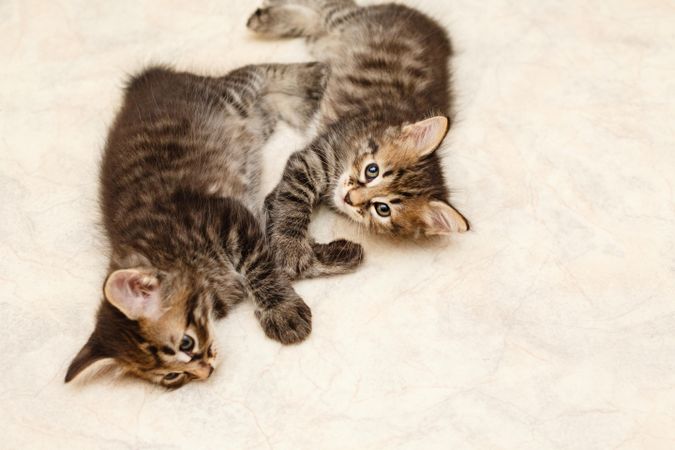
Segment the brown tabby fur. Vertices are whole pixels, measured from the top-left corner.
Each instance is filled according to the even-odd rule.
[[[309,277],[351,270],[361,262],[363,255],[360,245],[343,240],[324,245],[315,243],[308,237],[307,228],[313,207],[322,201],[356,221],[377,232],[403,237],[445,234],[468,230],[468,222],[448,201],[449,195],[436,149],[441,143],[450,125],[451,113],[450,80],[448,62],[452,52],[451,45],[444,29],[433,20],[414,9],[392,3],[360,8],[351,0],[268,0],[248,19],[248,28],[260,34],[271,37],[306,37],[314,57],[331,65],[331,75],[322,104],[318,137],[307,147],[291,156],[281,181],[266,201],[268,212],[268,229],[273,245],[285,251],[277,253],[278,262],[291,277]],[[380,169],[374,180],[364,179],[365,171],[371,163]],[[387,217],[378,213],[378,207],[386,207]],[[327,248],[332,256],[326,259]]]
[[[316,110],[326,83],[327,69],[320,63],[305,64],[248,66],[221,77],[203,77],[162,68],[150,68],[132,79],[127,88],[123,105],[108,136],[100,176],[100,197],[105,229],[111,248],[109,270],[93,334],[68,368],[66,383],[99,359],[112,359],[126,372],[173,389],[195,379],[207,379],[212,372],[216,355],[212,330],[213,320],[224,316],[232,306],[249,296],[256,304],[256,315],[267,336],[289,345],[304,340],[311,331],[311,311],[292,288],[286,275],[278,269],[256,215],[259,206],[260,150],[280,118],[296,126],[307,122]],[[185,352],[180,345],[187,335],[195,345]]]

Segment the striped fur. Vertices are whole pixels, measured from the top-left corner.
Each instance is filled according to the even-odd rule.
[[[248,20],[248,28],[260,34],[271,37],[305,37],[315,57],[331,66],[331,74],[321,107],[319,134],[309,146],[291,156],[280,183],[266,201],[268,212],[268,230],[274,245],[285,250],[277,253],[279,263],[291,277],[310,277],[350,271],[362,261],[363,253],[359,245],[344,240],[324,245],[314,243],[306,233],[312,209],[322,201],[373,231],[402,237],[435,235],[468,230],[468,222],[449,202],[449,196],[437,150],[450,126],[451,110],[450,80],[448,64],[452,49],[445,30],[430,18],[411,8],[395,4],[359,7],[351,0],[268,0]],[[366,179],[366,170],[374,163],[377,168],[377,177]]]
[[[203,77],[159,67],[148,69],[132,79],[127,88],[124,103],[109,134],[100,173],[100,197],[105,229],[111,248],[109,271],[93,334],[71,364],[66,377],[66,383],[97,360],[112,359],[127,372],[173,389],[195,379],[206,379],[212,373],[216,352],[213,345],[212,322],[247,296],[256,304],[256,314],[267,336],[289,345],[304,340],[311,331],[311,311],[291,286],[285,274],[278,269],[257,215],[261,158],[260,150],[280,118],[294,125],[306,123],[318,107],[328,74],[325,66],[318,63],[305,64],[248,66],[218,78]],[[184,340],[193,347],[180,347]]]

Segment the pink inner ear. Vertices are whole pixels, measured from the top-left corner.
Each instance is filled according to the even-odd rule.
[[[150,296],[156,289],[158,287],[154,284],[143,284],[141,280],[142,275],[139,275],[132,278],[129,283],[130,289],[137,295],[141,295],[146,298]]]
[[[408,137],[412,141],[413,146],[420,155],[423,156],[430,153],[438,147],[445,136],[448,125],[448,119],[442,116],[439,116],[427,119],[405,127],[404,130]]]
[[[410,134],[412,139],[414,139],[416,144],[422,144],[426,142],[429,138],[428,137],[432,129],[431,125],[428,124],[426,125],[413,126],[412,130]]]
[[[436,201],[429,202],[429,210],[427,218],[427,234],[434,235],[446,235],[455,232],[464,232],[468,230],[468,224],[465,218],[451,206],[442,202]]]
[[[431,234],[443,235],[444,234],[449,234],[453,231],[453,227],[448,218],[445,214],[438,212],[432,213],[428,231]]]
[[[119,301],[130,298],[134,296],[134,291],[132,288],[133,278],[127,275],[123,276],[116,273],[112,275],[113,279],[113,285],[109,291],[112,297]]]
[[[153,319],[158,318],[161,314],[159,287],[158,281],[152,276],[133,269],[119,270],[111,274],[105,288],[106,298],[130,319],[135,320],[142,318]]]
[[[432,215],[432,228],[439,230],[445,230],[450,231],[452,227],[446,215],[440,212],[434,212]]]

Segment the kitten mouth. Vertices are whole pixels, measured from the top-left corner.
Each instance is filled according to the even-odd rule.
[[[351,206],[353,205],[350,199],[349,194],[348,192],[343,199],[343,202]]]
[[[363,218],[363,214],[361,210],[351,205],[347,201],[341,200],[340,210],[342,211],[351,219],[359,223]]]
[[[334,197],[334,203],[339,210],[343,211],[349,215],[349,212],[354,210],[354,207],[350,204],[347,190],[339,186],[336,190]]]
[[[332,201],[336,209],[344,214],[352,220],[360,223],[363,219],[363,215],[359,208],[357,208],[350,204],[349,199],[349,190],[346,185],[345,177],[343,176],[336,185],[334,191]]]

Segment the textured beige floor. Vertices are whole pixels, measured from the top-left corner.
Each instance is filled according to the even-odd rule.
[[[314,310],[314,335],[300,347],[284,348],[263,336],[247,304],[218,325],[222,362],[211,380],[170,393],[136,382],[111,382],[107,377],[66,386],[62,381],[67,364],[91,330],[106,261],[96,223],[97,161],[126,76],[149,62],[170,62],[182,68],[216,74],[249,62],[306,60],[302,42],[256,42],[242,26],[256,2],[247,0],[191,1],[64,1],[0,0],[0,339],[5,357],[0,377],[0,448],[63,448],[484,449],[673,449],[675,444],[675,12],[673,1],[413,0],[448,26],[457,47],[455,70],[459,120],[446,145],[446,162],[456,203],[472,221],[474,230],[443,245],[396,245],[359,235],[352,225],[328,212],[320,213],[313,232],[322,239],[345,235],[363,241],[369,256],[363,268],[352,276],[298,283],[297,288]],[[286,157],[303,139],[282,129],[268,149],[268,186],[272,185]]]

